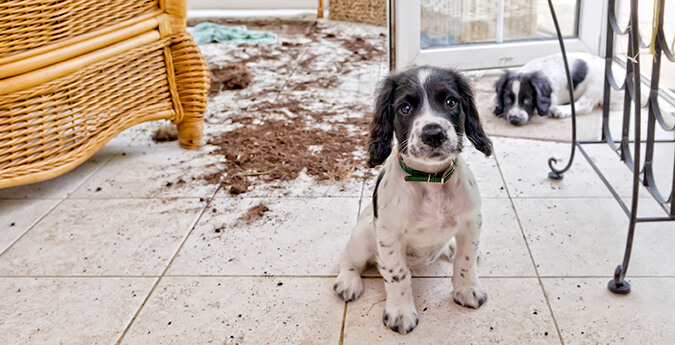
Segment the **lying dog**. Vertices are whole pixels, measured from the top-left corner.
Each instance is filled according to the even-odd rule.
[[[482,222],[480,198],[476,180],[465,162],[459,155],[463,148],[464,133],[477,149],[487,156],[492,154],[492,144],[482,129],[469,83],[455,71],[430,67],[420,67],[389,76],[380,87],[370,133],[368,167],[374,167],[385,162],[376,184],[371,205],[363,211],[339,260],[339,273],[333,288],[345,301],[351,301],[359,297],[364,290],[360,275],[368,263],[376,263],[385,283],[386,301],[383,319],[385,325],[394,331],[403,334],[410,333],[419,321],[413,299],[410,268],[431,263],[442,255],[451,256],[451,243],[456,239],[457,248],[453,269],[454,302],[467,307],[478,308],[486,301],[487,295],[480,283],[476,271],[477,253]],[[392,154],[392,139],[395,134],[398,144],[398,154]]]
[[[506,71],[496,83],[496,99],[497,103],[494,113],[499,117],[504,117],[507,122],[516,125],[523,125],[527,124],[535,111],[542,116],[548,116],[563,118],[571,115],[570,100],[566,75],[561,53],[530,61],[515,72]],[[589,113],[598,105],[602,105],[603,95],[605,62],[603,58],[587,53],[569,53],[568,60],[574,91],[575,112],[579,115]],[[612,90],[612,107],[622,102],[623,96],[621,92]]]

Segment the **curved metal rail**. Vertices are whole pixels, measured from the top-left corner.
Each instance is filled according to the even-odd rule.
[[[564,174],[572,165],[576,147],[578,149],[608,188],[629,218],[629,224],[623,261],[615,270],[614,277],[608,284],[608,289],[615,293],[626,294],[630,292],[630,285],[625,279],[631,256],[636,224],[642,222],[675,221],[675,166],[673,173],[672,187],[669,193],[664,193],[658,188],[654,174],[654,152],[655,144],[675,144],[675,140],[655,140],[656,123],[666,132],[675,132],[675,125],[670,125],[659,104],[659,91],[660,69],[662,57],[671,62],[675,62],[675,58],[672,49],[668,47],[663,29],[665,0],[658,0],[657,4],[661,10],[657,15],[655,37],[647,43],[642,39],[638,27],[638,0],[630,0],[630,17],[628,27],[621,29],[615,14],[616,0],[609,0],[605,56],[605,75],[603,97],[602,140],[580,142],[576,141],[576,115],[572,104],[572,149],[569,162],[563,169],[556,169],[553,165],[557,162],[555,158],[550,158],[548,162],[551,170],[548,176],[552,179],[562,179]],[[630,206],[625,203],[582,147],[587,144],[606,144],[611,147],[632,172],[632,190]],[[614,140],[609,125],[609,116],[610,94],[612,89],[624,91],[624,100],[621,135],[620,141]],[[626,74],[620,85],[612,72],[615,35],[628,35]],[[666,217],[638,217],[638,205],[640,184],[644,185],[666,212]],[[649,92],[645,98],[641,92],[640,57],[640,49],[652,46],[654,52]],[[568,79],[568,89],[572,90],[565,50],[559,30],[553,4],[548,0],[549,7],[557,31]],[[642,110],[645,106],[648,110],[646,140],[641,140]],[[630,139],[631,125],[634,138]],[[634,117],[631,122],[631,109]],[[644,149],[644,161],[641,160]],[[643,97],[647,101],[642,104]]]

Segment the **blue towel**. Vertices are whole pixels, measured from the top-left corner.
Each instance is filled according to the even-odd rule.
[[[249,30],[244,26],[230,26],[220,25],[209,22],[204,22],[192,27],[187,28],[187,30],[198,44],[202,44],[214,42],[227,42],[235,44],[247,44],[251,45],[262,44],[274,44],[277,40],[277,36],[269,32],[258,32]]]

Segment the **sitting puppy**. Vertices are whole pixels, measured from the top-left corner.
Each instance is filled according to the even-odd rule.
[[[464,146],[463,137],[464,133],[476,148],[488,157],[492,152],[492,144],[482,129],[468,82],[455,71],[425,66],[389,76],[380,86],[373,120],[371,124],[367,165],[372,168],[385,162],[373,192],[372,204],[363,211],[339,260],[339,274],[333,288],[347,302],[359,297],[364,289],[360,274],[368,263],[376,263],[384,279],[387,298],[383,318],[384,324],[395,332],[407,334],[418,324],[418,318],[411,288],[411,267],[430,264],[441,255],[451,256],[451,243],[456,239],[456,252],[453,272],[454,302],[467,307],[478,308],[486,301],[487,295],[480,283],[476,271],[476,260],[482,221],[479,191],[474,177],[466,163],[459,155]],[[398,143],[398,154],[391,154],[394,134]]]
[[[514,72],[506,71],[496,83],[496,99],[497,103],[494,113],[499,117],[504,117],[507,122],[516,125],[526,125],[536,110],[539,115],[561,118],[571,116],[571,110],[566,73],[561,54],[553,55],[533,60]],[[602,105],[603,95],[605,62],[603,58],[587,53],[571,53],[567,55],[574,91],[574,102],[576,114],[585,114],[591,112],[597,105]],[[622,102],[623,96],[621,92],[612,90],[611,98],[613,106]]]

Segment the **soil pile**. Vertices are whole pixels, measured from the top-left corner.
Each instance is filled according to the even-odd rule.
[[[214,47],[205,53],[211,67],[215,93],[211,95],[211,112],[207,110],[206,123],[215,128],[223,126],[228,129],[212,135],[206,142],[214,148],[209,154],[223,156],[218,171],[202,177],[209,183],[221,183],[229,188],[231,194],[245,193],[251,183],[294,180],[302,170],[317,180],[342,180],[354,176],[354,172],[364,166],[368,128],[372,115],[368,112],[371,106],[374,87],[370,87],[360,98],[343,97],[341,87],[346,82],[354,83],[355,75],[368,64],[377,71],[385,54],[385,38],[382,32],[357,34],[337,29],[329,24],[306,21],[278,21],[220,22],[229,25],[245,24],[249,29],[271,31],[279,35],[280,41],[277,45],[259,46],[230,46]]]

